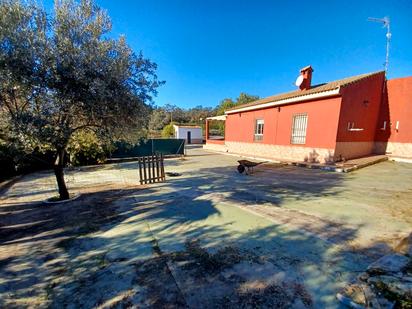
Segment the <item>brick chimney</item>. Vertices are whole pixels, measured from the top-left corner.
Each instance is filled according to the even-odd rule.
[[[314,71],[310,65],[301,69],[300,72],[303,77],[303,81],[300,86],[299,85],[300,90],[306,90],[310,89],[311,85],[312,73]]]

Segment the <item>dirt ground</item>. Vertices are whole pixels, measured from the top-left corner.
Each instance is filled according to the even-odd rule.
[[[136,163],[132,162],[68,170],[67,177],[70,190],[82,195],[72,202],[55,205],[42,204],[42,200],[54,195],[55,186],[53,176],[48,172],[26,175],[5,191],[0,198],[0,307],[14,308],[159,308],[235,308],[337,308],[336,291],[359,274],[373,260],[391,250],[399,238],[412,230],[412,165],[386,162],[347,174],[342,174],[275,164],[262,165],[252,176],[239,175],[235,170],[237,158],[195,149],[189,149],[187,158],[166,160],[166,171],[180,172],[181,176],[168,179],[166,183],[144,186],[138,186]]]

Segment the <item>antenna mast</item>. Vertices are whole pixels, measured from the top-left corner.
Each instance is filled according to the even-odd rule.
[[[387,37],[386,50],[386,57],[384,67],[385,65],[385,72],[389,71],[388,70],[389,60],[389,51],[391,36],[392,35],[390,31],[390,21],[389,17],[379,18],[373,18],[369,17],[368,20],[369,21],[374,22],[378,22],[383,24],[383,28],[387,27],[386,39]]]

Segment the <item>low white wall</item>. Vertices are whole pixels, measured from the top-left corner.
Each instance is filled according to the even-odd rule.
[[[370,155],[374,153],[374,143],[373,141],[370,141],[366,142],[336,142],[335,157],[337,161],[341,158],[346,160],[356,158],[358,158]]]
[[[391,157],[397,157],[401,158],[412,159],[412,143],[405,143],[383,142],[375,142],[374,147],[374,152],[380,154],[386,154]]]
[[[315,162],[324,163],[333,161],[334,149],[292,146],[257,143],[231,142],[226,141],[225,146],[226,152],[238,154],[252,157],[267,158],[272,160],[283,161]]]
[[[223,152],[227,152],[227,148],[224,144],[220,144],[206,143],[207,144],[203,145],[203,149],[208,150]]]

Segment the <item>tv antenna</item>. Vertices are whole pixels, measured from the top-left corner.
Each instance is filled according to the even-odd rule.
[[[387,37],[386,50],[386,58],[384,66],[385,66],[385,71],[386,73],[388,69],[389,59],[389,51],[391,36],[392,35],[390,31],[390,21],[389,17],[379,18],[374,18],[370,17],[369,16],[368,21],[381,23],[383,24],[383,28],[387,28],[386,39]]]

